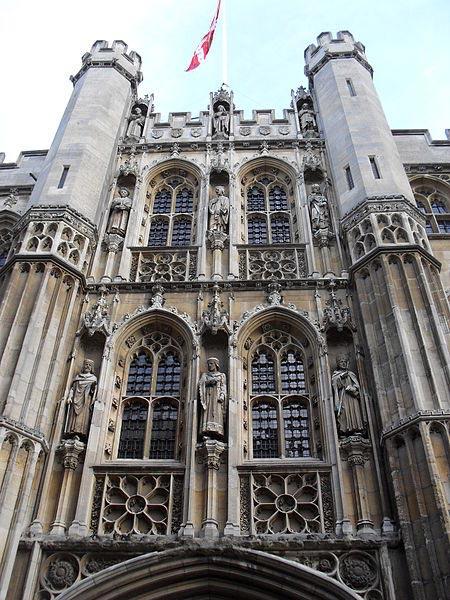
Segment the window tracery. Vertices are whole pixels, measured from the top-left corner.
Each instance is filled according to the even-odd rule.
[[[178,344],[169,334],[155,331],[136,342],[133,335],[130,341],[133,348],[126,374],[125,394],[122,399],[122,415],[118,445],[117,457],[128,459],[176,459],[177,449],[178,423],[182,370],[182,352]]]
[[[247,243],[253,245],[276,244],[284,244],[293,242],[291,215],[289,204],[289,199],[293,194],[290,178],[277,169],[272,169],[271,173],[261,172],[254,170],[252,179],[244,178],[244,187],[243,191],[246,201],[247,235]]]
[[[188,246],[192,244],[192,233],[193,215],[196,209],[198,194],[198,180],[189,172],[182,169],[173,168],[161,173],[150,182],[150,188],[146,196],[150,199],[149,211],[151,216],[148,238],[148,246]]]
[[[427,178],[412,182],[412,184],[417,206],[426,216],[426,230],[427,234],[433,234],[437,233],[446,234],[450,233],[450,191],[445,184]]]
[[[310,385],[307,380],[305,345],[288,332],[269,325],[261,337],[251,346],[249,363],[250,375],[251,436],[253,459],[270,458],[303,458],[312,456],[311,397]],[[308,361],[311,368],[312,362]]]

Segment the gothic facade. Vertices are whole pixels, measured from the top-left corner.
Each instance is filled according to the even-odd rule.
[[[121,41],[96,41],[73,80],[74,90],[49,151],[23,151],[17,163],[0,163],[0,362],[0,600],[127,599],[290,599],[441,600],[450,598],[449,437],[450,140],[433,141],[425,130],[390,130],[374,86],[364,46],[346,31],[323,34],[305,52],[307,87],[298,87],[281,119],[270,110],[256,110],[246,119],[230,89],[223,87],[210,95],[208,109],[198,115],[171,113],[165,123],[155,111],[152,98],[137,91],[142,79],[140,56]]]

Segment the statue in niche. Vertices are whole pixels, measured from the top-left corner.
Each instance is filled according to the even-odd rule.
[[[212,232],[225,233],[228,225],[230,204],[229,199],[225,194],[225,190],[223,186],[217,186],[215,189],[215,196],[209,201],[209,230]]]
[[[138,139],[142,136],[143,128],[145,121],[145,117],[139,107],[133,109],[129,122],[126,134],[126,138],[131,138]]]
[[[226,412],[226,400],[227,394],[226,377],[224,373],[220,372],[219,360],[214,357],[210,357],[207,361],[208,370],[201,375],[199,382],[199,394],[202,411],[199,432],[202,437],[206,438],[210,437],[217,438],[223,438],[224,434],[224,427]]]
[[[67,400],[67,413],[66,422],[64,430],[65,434],[75,434],[86,437],[88,435],[91,415],[91,410],[95,399],[96,393],[97,377],[93,374],[94,361],[86,359],[84,363],[81,371],[74,379],[71,386]]]
[[[216,133],[228,136],[229,132],[230,116],[227,110],[223,104],[218,104],[213,115],[213,121],[215,133]]]
[[[311,222],[313,233],[317,233],[321,230],[330,228],[330,217],[327,197],[326,198],[321,192],[319,184],[313,184],[308,199],[310,205],[311,215]]]
[[[107,233],[124,236],[126,232],[129,217],[129,213],[133,202],[129,196],[129,190],[125,188],[119,188],[119,197],[112,201],[107,228]]]
[[[307,103],[303,103],[299,115],[300,126],[302,134],[306,137],[314,137],[317,132],[317,126],[314,112],[310,109]]]
[[[361,405],[360,392],[360,387],[357,376],[353,372],[349,370],[349,360],[344,356],[338,357],[336,368],[332,375],[332,383],[334,399],[334,404],[338,427],[340,433],[346,435],[364,432],[365,426]]]

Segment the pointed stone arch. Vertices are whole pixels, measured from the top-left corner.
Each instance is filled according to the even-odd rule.
[[[320,572],[295,562],[263,552],[241,548],[211,546],[206,545],[191,548],[181,547],[176,549],[142,555],[106,569],[75,584],[60,595],[58,600],[99,600],[105,598],[109,600],[124,600],[130,598],[137,600],[212,600],[239,599],[252,600],[277,600],[281,598],[288,600],[361,600],[361,596],[339,582]]]

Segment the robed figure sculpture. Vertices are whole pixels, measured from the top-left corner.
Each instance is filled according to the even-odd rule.
[[[223,438],[226,412],[226,400],[227,396],[226,377],[224,373],[220,372],[219,360],[211,356],[207,361],[208,370],[201,375],[199,382],[199,393],[201,408],[201,416],[199,432],[202,437]]]
[[[81,371],[73,380],[67,399],[67,415],[65,428],[64,430],[66,434],[76,434],[86,437],[89,431],[92,405],[95,400],[97,379],[93,372],[93,360],[85,360]]]
[[[334,398],[334,403],[339,432],[346,435],[365,431],[365,425],[361,407],[360,390],[360,386],[357,377],[353,372],[349,370],[349,363],[347,357],[338,357],[336,368],[332,375],[332,383]]]

